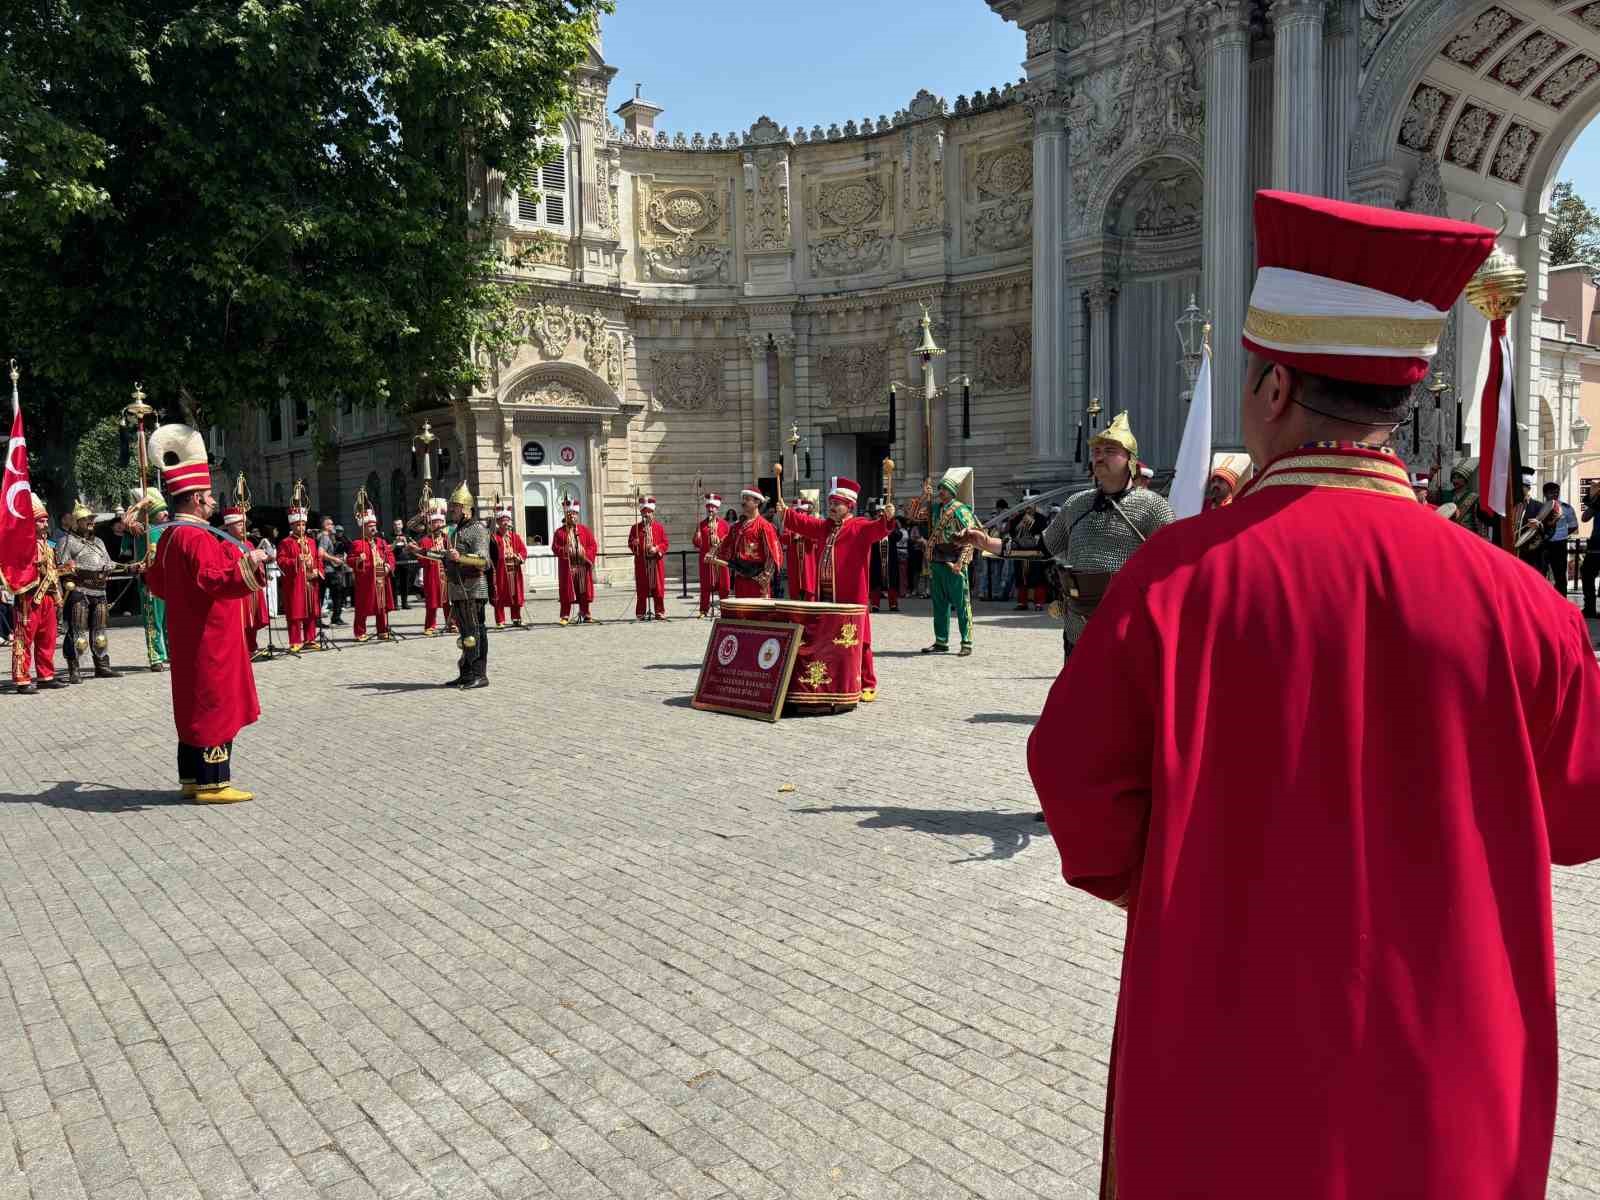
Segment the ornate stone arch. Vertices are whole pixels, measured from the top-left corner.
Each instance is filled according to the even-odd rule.
[[[530,408],[615,413],[621,408],[621,401],[613,389],[599,376],[581,365],[565,362],[547,362],[532,365],[510,377],[502,385],[498,398],[501,408]]]
[[[1090,237],[1103,236],[1119,207],[1127,200],[1127,188],[1136,179],[1162,160],[1170,160],[1184,168],[1197,179],[1203,178],[1203,147],[1199,141],[1184,136],[1170,136],[1153,146],[1136,146],[1125,149],[1111,161],[1091,195],[1086,207],[1086,217],[1083,233]]]

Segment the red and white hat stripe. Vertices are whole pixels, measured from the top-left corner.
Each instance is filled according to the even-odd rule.
[[[202,459],[195,462],[183,463],[163,469],[164,490],[171,496],[211,487],[211,474],[209,462]]]
[[[308,511],[304,508],[291,508],[288,513],[288,520],[291,524],[298,523],[303,523],[307,521],[309,516]]]
[[[741,489],[740,496],[741,500],[749,498],[761,503],[765,502],[766,498],[765,493],[760,490],[759,487],[753,488],[748,487]]]
[[[844,500],[852,505],[856,504],[859,498],[860,484],[849,477],[832,477],[830,485],[829,499],[838,498]]]

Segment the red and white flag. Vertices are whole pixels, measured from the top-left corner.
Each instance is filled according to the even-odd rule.
[[[1491,348],[1489,367],[1481,400],[1479,504],[1481,508],[1497,516],[1506,516],[1510,496],[1511,465],[1514,412],[1512,349],[1504,317],[1492,321],[1490,326]]]
[[[0,573],[13,591],[32,583],[37,573],[36,561],[37,545],[24,427],[16,385],[16,377],[13,373],[13,418],[3,478],[0,482]]]

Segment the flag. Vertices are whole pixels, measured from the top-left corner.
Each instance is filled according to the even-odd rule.
[[[16,389],[16,377],[13,373],[13,419],[3,477],[0,481],[0,572],[10,589],[17,590],[33,582],[36,576],[36,536],[24,426]]]
[[[1169,498],[1176,517],[1180,519],[1200,514],[1203,509],[1212,460],[1212,378],[1210,348],[1208,344],[1203,347],[1201,365],[1196,379],[1184,432],[1176,463],[1175,474]]]
[[[1509,513],[1512,473],[1514,402],[1514,377],[1512,351],[1505,317],[1492,320],[1490,329],[1491,347],[1489,366],[1481,399],[1479,505],[1485,512],[1502,517]]]

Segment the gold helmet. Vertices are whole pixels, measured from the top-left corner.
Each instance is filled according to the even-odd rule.
[[[1105,442],[1125,449],[1132,460],[1138,458],[1138,442],[1131,429],[1127,413],[1123,411],[1118,414],[1106,429],[1092,436],[1089,440],[1090,447],[1099,442]]]
[[[457,505],[469,511],[474,507],[474,498],[464,481],[452,492],[449,499],[451,504]]]
[[[91,517],[94,515],[93,511],[80,500],[74,503],[70,517],[71,521],[75,523]]]

